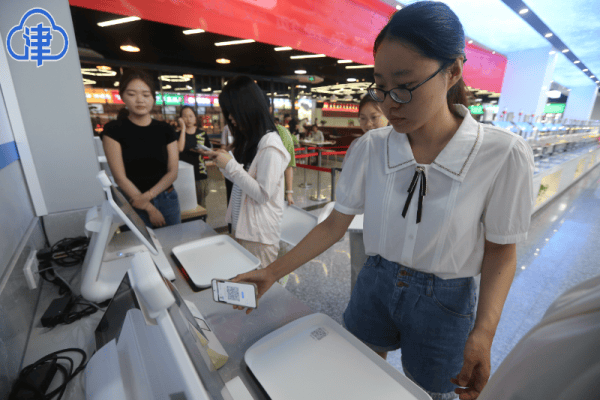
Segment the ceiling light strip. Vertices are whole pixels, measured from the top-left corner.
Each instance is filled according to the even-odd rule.
[[[219,47],[223,46],[234,45],[242,44],[253,43],[256,41],[252,39],[242,39],[240,40],[236,40],[224,42],[219,42],[215,43],[215,46]]]
[[[185,30],[184,29],[183,34],[188,35],[200,33],[204,33],[206,31],[202,29],[188,29],[190,30]]]
[[[290,59],[301,59],[318,58],[322,58],[327,56],[324,54],[309,54],[307,55],[302,55],[290,56]]]
[[[131,22],[139,20],[141,20],[141,18],[136,16],[130,16],[132,17],[128,17],[105,21],[97,23],[97,25],[101,27],[105,27],[119,24]]]
[[[361,69],[374,68],[374,65],[354,65],[352,66],[347,66],[344,68],[349,69]]]

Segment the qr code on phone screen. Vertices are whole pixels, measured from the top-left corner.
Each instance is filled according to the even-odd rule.
[[[239,289],[235,287],[229,286],[227,286],[227,292],[228,300],[233,301],[240,301],[239,294]]]
[[[311,337],[316,340],[320,340],[327,336],[328,335],[327,331],[323,328],[319,327],[311,333]]]

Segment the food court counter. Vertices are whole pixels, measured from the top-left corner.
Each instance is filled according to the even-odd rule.
[[[186,281],[170,256],[173,247],[193,240],[218,235],[211,227],[202,221],[197,220],[173,226],[161,228],[154,231],[163,248],[176,275],[175,285],[184,299],[194,303],[230,357],[219,372],[225,383],[239,376],[254,400],[268,399],[247,370],[244,360],[245,351],[262,337],[294,320],[313,313],[309,308],[279,284],[275,284],[260,300],[259,307],[249,315],[241,311],[233,310],[232,306],[214,302],[211,289],[194,292]],[[70,325],[60,325],[52,329],[41,327],[40,318],[53,300],[59,297],[57,288],[48,282],[44,282],[26,351],[22,366],[26,366],[54,351],[75,347],[83,349],[90,359],[95,349],[94,332],[104,312],[99,311]],[[85,399],[84,372],[77,376],[68,386],[63,400]],[[59,273],[68,280],[72,279],[71,286],[79,293],[80,268],[60,268]],[[74,360],[79,360],[78,356],[74,355]]]
[[[318,128],[324,133],[324,135],[326,140],[331,140],[336,142],[334,146],[349,146],[352,141],[364,134],[360,127],[334,127],[322,126]]]
[[[527,139],[527,141],[532,148],[536,160],[558,153],[566,152],[574,150],[591,143],[597,142],[599,136],[597,132],[595,133],[585,133],[563,134],[554,134],[536,135]]]

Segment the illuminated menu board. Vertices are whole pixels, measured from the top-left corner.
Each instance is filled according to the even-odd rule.
[[[325,117],[335,117],[354,118],[358,117],[358,105],[354,104],[344,103],[334,103],[326,102],[323,104],[323,108],[322,115]]]
[[[484,114],[485,111],[491,111],[494,113],[498,113],[498,105],[490,105],[484,106],[480,104],[479,105],[475,105],[469,106],[469,109],[472,115],[479,115]]]
[[[184,101],[186,105],[196,105],[204,107],[209,106],[214,106],[212,105],[218,106],[218,96],[200,95],[196,95],[194,98],[194,95],[184,95]]]
[[[218,96],[198,95],[194,98],[194,95],[181,94],[175,93],[164,93],[164,105],[196,105],[204,107],[219,106]],[[117,90],[86,88],[85,93],[87,103],[94,104],[124,104]],[[156,105],[162,105],[162,97],[160,92],[156,92]]]
[[[110,91],[103,89],[97,89],[85,88],[85,94],[87,103],[93,104],[98,103],[107,104],[113,104],[113,97]]]
[[[184,100],[184,95],[180,94],[172,93],[164,93],[164,104],[167,105],[182,105]],[[160,93],[156,93],[156,105],[160,105],[163,104],[163,97]]]
[[[112,99],[114,104],[124,104],[124,103],[121,98],[118,90],[112,90],[111,93]]]
[[[544,109],[544,113],[550,113],[555,114],[564,113],[565,107],[566,107],[566,103],[548,103],[550,104],[546,104]]]
[[[333,103],[325,102],[323,105],[323,111],[334,111],[343,112],[354,113],[358,113],[358,105],[354,104],[342,103]]]
[[[483,106],[481,105],[473,105],[468,107],[470,111],[472,113],[470,114],[479,115],[484,113]]]

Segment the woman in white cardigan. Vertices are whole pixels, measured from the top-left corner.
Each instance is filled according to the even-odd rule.
[[[290,160],[290,155],[284,147],[273,120],[269,113],[269,107],[261,90],[253,80],[245,76],[238,76],[228,81],[219,97],[220,105],[230,130],[234,136],[233,155],[223,150],[204,153],[214,158],[216,164],[227,179],[233,181],[234,185],[225,220],[233,225],[234,236],[239,243],[260,259],[263,268],[277,259],[284,206],[284,172]]]

